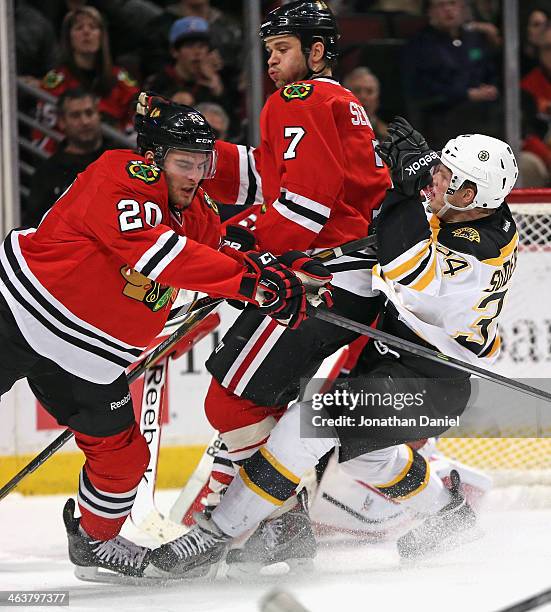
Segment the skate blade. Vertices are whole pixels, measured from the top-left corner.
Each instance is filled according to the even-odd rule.
[[[175,573],[165,571],[150,564],[144,569],[144,577],[152,581],[170,582],[188,580],[194,580],[206,582],[215,580],[218,572],[219,564],[216,563],[209,566],[203,566],[192,569],[183,573]]]
[[[276,578],[282,575],[309,573],[314,570],[314,563],[312,558],[299,558],[297,559],[288,559],[284,561],[267,564],[263,564],[258,562],[246,562],[227,564],[226,577],[231,580],[241,581],[262,578]]]
[[[441,555],[469,544],[482,538],[485,534],[481,527],[476,526],[471,529],[453,535],[439,543],[435,546],[406,557],[400,557],[401,563],[405,565],[421,560],[427,559],[428,560],[435,556]]]
[[[97,567],[91,566],[86,567],[80,566],[75,566],[74,574],[78,579],[87,582],[117,584],[139,586],[156,585],[160,585],[168,580],[157,577],[150,577],[146,576],[142,577],[133,576],[129,576],[112,572]]]

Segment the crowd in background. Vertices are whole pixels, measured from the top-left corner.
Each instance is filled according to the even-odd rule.
[[[204,113],[219,138],[246,143],[248,81],[247,50],[243,37],[242,2],[222,0],[48,0],[15,0],[17,72],[27,83],[55,96],[56,103],[20,97],[20,106],[33,114],[46,131],[21,125],[40,152],[41,164],[28,148],[21,156],[27,171],[21,182],[28,185],[27,197],[23,198],[23,222],[33,225],[82,169],[115,143],[103,137],[101,121],[131,136],[135,99],[140,89],[148,89],[182,103],[197,107]],[[339,79],[356,94],[369,115],[378,139],[386,134],[386,122],[398,113],[408,117],[437,149],[456,133],[480,132],[503,138],[503,41],[501,0],[335,0],[327,2],[338,16],[341,33]],[[551,186],[551,0],[520,2],[522,117],[523,148],[521,162],[525,186]],[[280,2],[261,0],[264,13]],[[267,78],[263,86],[267,97],[274,89]],[[59,132],[64,137],[59,143],[49,130]]]

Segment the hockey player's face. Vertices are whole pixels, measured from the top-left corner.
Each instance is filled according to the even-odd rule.
[[[430,201],[430,208],[433,213],[436,214],[442,209],[445,203],[444,200],[444,196],[449,186],[452,173],[447,167],[442,164],[439,164],[432,169],[432,185],[424,190]]]
[[[297,37],[286,35],[268,37],[265,41],[265,45],[268,56],[268,74],[277,87],[280,88],[295,81],[303,79],[308,71],[302,50],[300,41]]]
[[[201,180],[207,175],[210,162],[210,157],[206,154],[175,150],[170,150],[167,154],[163,166],[168,186],[168,194],[171,205],[181,210],[187,208],[191,203]]]

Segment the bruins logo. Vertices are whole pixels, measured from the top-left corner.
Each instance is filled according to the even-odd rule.
[[[484,162],[488,161],[490,156],[489,155],[488,151],[482,150],[478,153],[478,158],[479,160]]]
[[[130,177],[133,178],[138,179],[146,183],[154,183],[158,181],[160,177],[160,170],[154,165],[150,165],[140,160],[136,160],[128,162],[126,169]]]
[[[314,84],[298,83],[293,83],[285,86],[281,91],[281,95],[285,101],[289,102],[293,100],[304,100],[312,94],[314,90]]]
[[[213,210],[215,214],[220,215],[219,210],[217,205],[215,201],[205,192],[203,192],[205,202],[209,208]]]
[[[474,242],[480,243],[480,236],[479,232],[475,229],[470,227],[463,227],[452,231],[453,236],[457,238],[463,238],[468,240]]]

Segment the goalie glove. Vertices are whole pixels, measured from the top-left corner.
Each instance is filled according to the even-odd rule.
[[[248,268],[241,285],[240,292],[247,300],[256,302],[261,313],[272,317],[279,323],[294,329],[306,318],[306,297],[304,285],[294,272],[279,262],[277,258],[268,252],[250,252],[242,254],[242,261]]]
[[[279,261],[292,270],[297,275],[304,285],[306,292],[306,299],[312,306],[316,307],[323,303],[328,307],[332,307],[333,303],[332,290],[330,283],[332,279],[332,275],[322,263],[312,258],[300,251],[289,251],[278,257]]]
[[[431,183],[431,169],[440,163],[438,154],[429,147],[424,137],[416,130],[403,117],[397,117],[388,125],[388,136],[376,147],[376,151],[390,169],[394,187],[406,195],[412,197],[419,197],[419,191]]]

